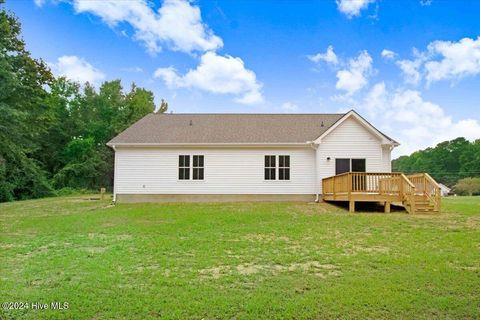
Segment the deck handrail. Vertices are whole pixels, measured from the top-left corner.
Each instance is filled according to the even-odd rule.
[[[407,176],[410,180],[414,182],[417,187],[418,192],[421,192],[421,196],[426,196],[433,205],[435,211],[439,211],[441,204],[441,191],[440,187],[436,181],[427,173],[419,173],[413,174]]]
[[[404,180],[410,187],[415,188],[415,185],[410,181],[406,175],[402,173],[401,175]]]
[[[400,194],[400,189],[396,180],[400,179],[401,173],[393,172],[347,172],[338,175],[332,176],[322,179],[322,187],[323,193],[329,194],[342,193],[369,192],[373,193],[374,192],[388,194]]]
[[[432,177],[426,173],[408,175],[398,172],[346,172],[341,174],[322,179],[322,192],[325,198],[338,201],[347,200],[354,206],[354,202],[360,199],[366,199],[384,201],[386,206],[393,202],[401,202],[406,208],[409,213],[416,213],[416,205],[419,209],[425,211],[425,205],[430,206],[433,204],[434,211],[439,211],[441,200],[440,187]],[[425,201],[430,202],[427,205]]]
[[[404,200],[406,204],[405,208],[406,207],[407,212],[411,213],[415,213],[416,208],[415,207],[415,201],[416,187],[409,179],[406,175],[402,173],[401,175],[403,183],[402,184],[403,189],[402,187],[403,192],[401,196],[403,202]]]

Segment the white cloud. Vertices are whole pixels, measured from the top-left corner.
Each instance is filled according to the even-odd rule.
[[[381,53],[381,56],[386,59],[390,59],[390,60],[395,58],[398,55],[395,52],[387,49],[383,49]]]
[[[285,112],[297,112],[299,109],[298,105],[295,104],[291,102],[286,102],[282,104],[281,109]]]
[[[430,6],[432,4],[432,0],[420,0],[420,5],[423,6]]]
[[[315,63],[319,63],[320,61],[324,61],[329,64],[336,65],[339,63],[337,56],[334,51],[332,45],[330,45],[327,49],[325,53],[318,53],[314,55],[310,55],[306,57]]]
[[[170,89],[181,88],[192,88],[216,94],[231,94],[236,96],[235,101],[246,104],[251,104],[263,102],[263,97],[261,91],[262,86],[257,80],[254,72],[245,68],[244,63],[240,58],[227,55],[222,57],[213,52],[208,52],[201,56],[200,64],[195,69],[189,70],[185,75],[179,75],[177,71],[172,67],[164,68],[160,68],[155,71],[154,77],[162,79]]]
[[[440,55],[440,60],[431,61],[425,62],[425,70],[427,83],[446,79],[455,80],[472,75],[476,75],[480,73],[480,36],[476,40],[468,38],[464,38],[457,42],[445,41],[434,41],[428,45],[428,52],[433,57]]]
[[[412,51],[413,52],[414,60],[400,60],[395,63],[400,67],[401,71],[402,70],[405,82],[411,84],[416,85],[422,80],[422,76],[421,69],[424,62],[428,60],[428,56],[424,53],[419,52],[415,47]]]
[[[360,15],[360,11],[367,8],[369,4],[375,2],[375,0],[338,0],[336,1],[338,10],[344,14],[350,19],[353,17],[358,16]]]
[[[375,84],[370,92],[366,95],[363,101],[359,104],[362,109],[366,110],[371,118],[375,120],[374,122],[388,129],[387,133],[402,144],[395,152],[397,154],[407,154],[417,150],[432,146],[440,142],[453,139],[462,136],[470,140],[477,139],[480,135],[480,121],[473,119],[463,119],[456,122],[437,104],[429,101],[424,100],[420,92],[415,90],[410,90],[400,89],[390,93],[383,82]]]
[[[372,63],[373,61],[367,51],[362,51],[356,59],[350,59],[348,65],[348,69],[339,70],[336,75],[338,79],[336,86],[337,89],[346,91],[347,95],[351,95],[364,87],[368,84],[368,76],[373,72]]]
[[[123,68],[120,70],[127,72],[136,73],[140,73],[144,71],[142,68],[137,66],[138,67],[131,67]]]
[[[396,62],[401,69],[405,77],[405,82],[413,84],[417,84],[425,78],[427,86],[434,82],[444,80],[457,81],[468,76],[472,76],[480,74],[480,36],[476,39],[464,38],[457,42],[447,41],[434,41],[429,44],[426,51],[420,52],[416,49],[413,50],[414,60],[402,60]]]
[[[96,84],[105,78],[105,74],[93,66],[84,59],[76,56],[62,56],[57,59],[57,62],[49,64],[54,74],[58,76],[63,76],[71,80],[76,81],[82,83],[88,82],[92,84]]]
[[[156,53],[161,51],[162,46],[166,46],[172,50],[186,52],[215,50],[223,46],[222,39],[214,34],[202,21],[200,9],[186,0],[165,0],[157,13],[145,0],[118,1],[114,0],[94,1],[88,0],[72,0],[76,13],[83,13],[88,12],[100,17],[107,24],[113,28],[122,23],[129,23],[135,31],[134,38],[144,44],[150,53]],[[41,2],[45,0],[35,0]]]
[[[421,75],[419,71],[420,66],[421,62],[417,60],[400,60],[402,61],[397,61],[397,65],[399,66],[403,73],[405,82],[415,85],[419,83],[421,79]]]
[[[379,83],[375,84],[365,97],[363,105],[368,112],[370,116],[375,116],[380,113],[384,111],[387,105],[386,92],[386,86],[384,82]]]
[[[39,7],[41,7],[45,4],[46,0],[34,0],[35,5]]]

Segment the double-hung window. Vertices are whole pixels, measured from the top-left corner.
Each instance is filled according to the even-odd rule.
[[[179,180],[189,180],[190,178],[190,155],[179,155]]]
[[[203,180],[204,178],[204,156],[202,155],[193,155],[193,180]]]
[[[267,155],[265,156],[265,160],[264,179],[267,180],[275,180],[276,178],[276,156],[274,155]]]
[[[264,176],[264,180],[290,180],[290,155],[278,155],[280,156],[272,155],[265,155]],[[277,173],[278,170],[278,175]]]
[[[279,180],[290,180],[290,156],[286,155],[279,155],[279,167],[278,171],[279,171],[278,177],[279,175]]]
[[[179,167],[178,176],[179,180],[204,180],[204,155],[192,155],[194,156],[186,155],[179,155]]]

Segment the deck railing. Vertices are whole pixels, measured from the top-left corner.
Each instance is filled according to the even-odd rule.
[[[415,198],[417,186],[407,178],[404,174],[400,173],[347,172],[339,175],[329,177],[322,180],[322,191],[324,195],[348,195],[347,200],[358,194],[369,195],[377,195],[381,198],[393,202],[400,202],[405,203],[408,211],[415,212]]]
[[[352,209],[355,201],[384,201],[386,206],[393,202],[401,202],[405,207],[409,213],[416,213],[416,207],[424,211],[433,206],[433,212],[439,212],[441,205],[441,191],[440,187],[434,179],[427,173],[415,174],[406,176],[402,173],[347,172],[339,175],[329,177],[322,179],[322,191],[325,199],[341,201],[349,201]]]
[[[438,211],[441,205],[441,191],[440,187],[436,181],[427,173],[421,173],[415,174],[407,175],[407,178],[415,185],[416,191],[416,195],[425,196],[432,202],[434,206],[434,210]]]
[[[324,194],[333,194],[353,192],[389,194],[394,194],[399,195],[401,191],[401,182],[402,180],[401,173],[376,173],[354,172],[347,172],[339,175],[329,177],[322,180],[322,189]]]

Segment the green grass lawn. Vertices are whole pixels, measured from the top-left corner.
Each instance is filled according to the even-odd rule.
[[[86,196],[78,196],[17,202],[0,204],[0,302],[16,301],[32,303],[69,302],[68,310],[0,310],[0,318],[71,319],[130,319],[173,318],[177,319],[270,318],[322,319],[327,318],[407,318],[411,319],[452,318],[480,318],[480,197],[445,198],[443,213],[432,215],[408,215],[403,212],[389,214],[377,213],[349,213],[328,204],[281,203],[209,204],[138,204],[110,206],[108,201],[85,200]]]

